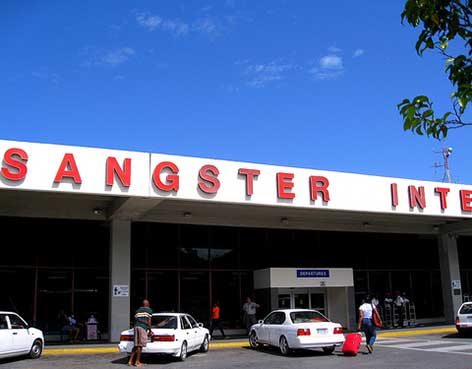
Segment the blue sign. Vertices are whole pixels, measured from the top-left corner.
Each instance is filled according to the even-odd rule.
[[[296,271],[297,273],[297,278],[329,278],[330,276],[329,270],[309,270],[301,269]]]

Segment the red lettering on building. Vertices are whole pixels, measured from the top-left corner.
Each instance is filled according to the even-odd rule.
[[[447,208],[447,193],[451,192],[449,188],[440,187],[436,187],[434,191],[439,194],[440,198],[440,205],[443,210]]]
[[[470,197],[472,194],[472,190],[460,190],[461,207],[463,211],[472,211],[472,198]]]
[[[391,198],[392,206],[397,207],[399,203],[398,196],[398,190],[397,183],[392,183],[391,186]]]
[[[410,208],[414,209],[413,208],[417,205],[420,209],[424,209],[426,206],[425,190],[423,186],[416,188],[416,186],[411,185],[407,187],[409,191]]]
[[[295,198],[295,193],[291,192],[291,190],[294,186],[294,184],[291,180],[295,177],[293,173],[278,173],[276,174],[277,186],[277,194],[278,198],[285,199],[291,199]]]
[[[63,158],[56,175],[54,181],[56,183],[61,183],[64,178],[71,178],[75,184],[81,184],[82,182],[80,174],[73,154],[69,153],[66,153]]]
[[[131,183],[131,158],[126,158],[123,163],[123,168],[120,166],[115,157],[108,157],[106,164],[106,186],[113,186],[115,177],[115,175],[117,176],[123,186],[130,187]]]
[[[5,179],[14,181],[18,181],[23,180],[26,176],[27,172],[27,168],[26,163],[28,159],[27,153],[23,150],[19,148],[10,148],[4,153],[3,162],[9,167],[2,167],[1,172]],[[16,169],[13,171],[10,169]]]
[[[217,177],[219,174],[218,168],[213,165],[204,165],[199,171],[199,175],[200,181],[198,182],[198,186],[201,191],[209,194],[213,194],[217,192],[220,187],[220,182]]]
[[[246,195],[248,196],[252,196],[253,194],[253,188],[254,178],[258,176],[260,174],[260,170],[243,168],[240,168],[238,172],[240,175],[244,175],[246,178]]]
[[[311,200],[313,201],[317,200],[318,192],[321,193],[322,200],[325,202],[329,202],[330,201],[330,197],[328,189],[329,184],[329,180],[325,177],[321,176],[310,176],[310,188]]]
[[[173,191],[177,192],[179,189],[179,175],[178,177],[179,170],[177,166],[172,162],[165,161],[158,164],[155,168],[153,174],[153,181],[155,185],[159,190],[167,192]],[[165,182],[162,182],[160,177],[162,172],[166,169],[168,170],[173,174],[167,174]]]

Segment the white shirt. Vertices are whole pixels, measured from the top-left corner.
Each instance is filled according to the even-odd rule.
[[[256,314],[257,304],[253,302],[249,303],[246,302],[243,306],[243,311],[248,315],[254,315]]]
[[[366,319],[372,319],[373,311],[373,309],[372,304],[364,303],[359,308],[359,310],[363,312],[363,318]]]
[[[402,297],[400,296],[396,296],[398,297],[394,300],[396,301],[394,302],[397,307],[401,307],[404,303],[404,301]]]
[[[380,305],[379,304],[379,300],[375,298],[373,300],[372,298],[372,303],[376,306]]]

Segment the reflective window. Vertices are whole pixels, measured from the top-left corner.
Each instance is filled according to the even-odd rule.
[[[472,304],[467,304],[463,305],[460,311],[460,314],[472,314]]]
[[[191,329],[191,325],[190,324],[185,317],[182,316],[181,318],[180,316],[182,329]]]
[[[176,316],[166,315],[160,315],[156,316],[154,315],[151,320],[151,324],[152,328],[161,329],[177,329],[177,318]]]
[[[194,318],[189,315],[186,315],[186,317],[190,323],[192,327],[193,328],[198,327],[198,324]]]
[[[14,329],[26,329],[27,327],[26,323],[19,317],[16,315],[10,315],[10,314],[8,315],[10,322],[11,328]]]
[[[323,322],[329,322],[329,320],[317,311],[298,311],[296,312],[292,312],[290,313],[290,317],[293,323],[295,324],[302,323]]]
[[[8,329],[8,325],[6,319],[6,315],[0,314],[0,330],[4,329]]]

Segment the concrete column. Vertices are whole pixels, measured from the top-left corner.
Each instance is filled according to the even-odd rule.
[[[461,288],[454,288],[453,284],[460,283],[460,275],[457,242],[455,237],[448,234],[441,234],[439,237],[439,256],[442,288],[444,309],[444,314],[447,322],[452,323],[454,322],[457,311],[462,302],[462,293]]]
[[[110,270],[109,323],[109,338],[110,342],[118,342],[122,330],[129,328],[130,316],[130,298],[129,294],[130,278],[130,272],[131,268],[130,261],[131,239],[131,222],[128,220],[123,220],[113,219],[110,223]],[[128,286],[128,294],[125,293],[117,297],[117,293],[124,290],[114,291],[115,286]]]

